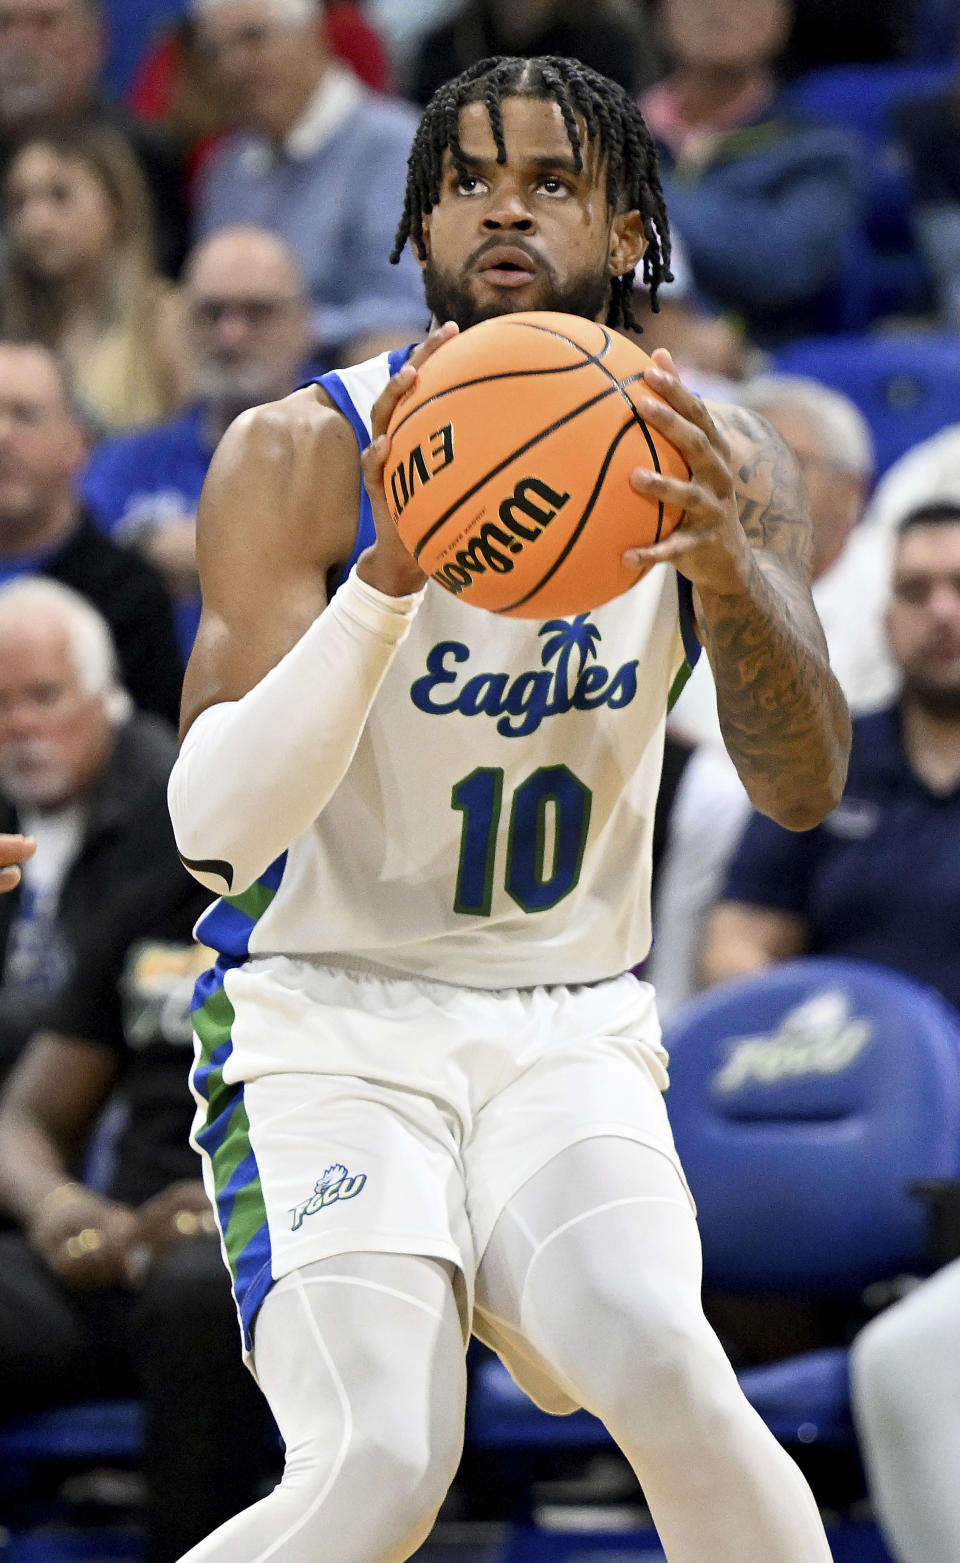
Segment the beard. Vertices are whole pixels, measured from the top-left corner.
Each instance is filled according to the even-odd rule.
[[[534,309],[565,313],[592,320],[606,317],[610,296],[610,279],[594,270],[584,270],[563,279],[544,261],[540,260],[541,276],[538,281],[536,302],[520,301],[516,296],[517,290],[502,289],[497,296],[482,305],[472,296],[468,283],[463,277],[443,271],[430,256],[424,264],[423,275],[426,302],[437,322],[454,321],[462,331],[483,321],[511,313]]]
[[[32,807],[42,810],[55,807],[69,799],[77,791],[75,779],[67,765],[42,741],[27,740],[17,743],[10,743],[5,749],[0,768],[0,787],[14,805]]]
[[[260,364],[224,366],[211,359],[202,359],[195,369],[195,389],[200,400],[211,404],[217,409],[234,415],[273,399],[276,394],[276,375]]]
[[[902,696],[931,716],[943,719],[956,719],[960,723],[960,683],[952,684],[934,680],[917,671],[902,670]]]

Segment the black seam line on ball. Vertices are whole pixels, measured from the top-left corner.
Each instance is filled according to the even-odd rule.
[[[645,438],[652,460],[654,469],[658,475],[662,475],[657,448],[644,421],[623,388],[645,378],[643,372],[626,377],[621,381],[617,380],[608,368],[600,361],[605,354],[601,353],[596,360],[598,367],[615,382],[629,408],[632,419],[638,424]],[[653,542],[660,542],[664,516],[664,504],[662,498],[658,503],[658,515],[656,532]],[[603,327],[607,336],[607,348],[610,344],[610,336]]]
[[[224,860],[192,860],[179,853],[178,854],[182,863],[189,870],[201,873],[213,873],[223,879],[229,890],[233,887],[234,871],[233,866]]]
[[[560,553],[546,572],[532,588],[517,600],[496,610],[502,613],[508,613],[523,605],[536,595],[553,576],[570,553],[581,535],[597,500],[611,462],[618,446],[622,439],[633,426],[633,419],[628,419],[617,433],[606,454],[592,492],[581,517]]]
[[[419,403],[402,418],[393,431],[391,439],[395,438],[406,422],[424,409],[459,390],[499,380],[564,374],[579,371],[591,364],[598,364],[610,349],[611,341],[609,334],[599,354],[589,354],[586,349],[561,333],[525,322],[512,322],[512,324],[553,336],[576,348],[585,355],[581,361],[548,369],[511,370],[478,376],[472,379],[461,381],[438,392]]]
[[[582,413],[612,395],[619,387],[615,379],[612,385],[589,399],[540,431],[487,472],[433,523],[412,550],[414,558],[418,560],[424,546],[447,521],[485,485],[513,462],[561,427],[575,419]]]

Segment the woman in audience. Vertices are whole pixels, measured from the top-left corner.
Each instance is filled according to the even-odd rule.
[[[10,164],[2,187],[10,252],[0,294],[0,333],[5,339],[38,341],[56,350],[70,367],[78,394],[95,424],[111,430],[146,425],[166,417],[181,398],[182,380],[177,343],[175,290],[155,269],[151,245],[147,193],[141,171],[127,147],[107,129],[78,127],[37,133],[22,144]]]

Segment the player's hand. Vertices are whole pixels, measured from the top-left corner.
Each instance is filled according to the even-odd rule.
[[[400,540],[384,496],[384,473],[389,464],[390,441],[385,432],[391,416],[399,401],[415,385],[418,369],[437,348],[458,333],[456,323],[448,322],[437,328],[412,351],[405,365],[390,380],[374,404],[371,413],[371,442],[361,460],[364,482],[371,506],[377,535],[376,543],[361,555],[357,565],[358,576],[370,585],[390,595],[401,596],[416,592],[425,584],[426,576]]]
[[[19,865],[34,854],[37,846],[33,838],[15,834],[0,834],[0,894],[10,891],[20,882],[21,872]]]
[[[647,370],[643,378],[664,400],[641,396],[636,404],[642,417],[672,442],[686,460],[691,475],[687,482],[638,467],[631,475],[631,486],[641,495],[683,508],[684,514],[670,535],[654,545],[626,550],[623,556],[625,564],[644,568],[659,562],[670,562],[700,590],[720,594],[743,592],[751,570],[751,549],[740,520],[733,467],[728,443],[701,400],[681,384],[669,352],[658,348],[652,354],[653,368]]]
[[[55,1275],[68,1287],[79,1290],[92,1290],[121,1284],[127,1279],[128,1255],[138,1236],[138,1220],[134,1211],[79,1185],[70,1185],[66,1196],[51,1203],[41,1202],[34,1217],[27,1225],[28,1240]]]

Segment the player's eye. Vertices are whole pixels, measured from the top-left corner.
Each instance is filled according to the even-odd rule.
[[[566,182],[558,176],[549,175],[543,178],[540,182],[539,188],[549,195],[562,195],[568,193],[569,187]]]
[[[478,176],[470,174],[464,174],[456,177],[455,186],[458,193],[464,195],[471,195],[479,192],[484,186]]]

